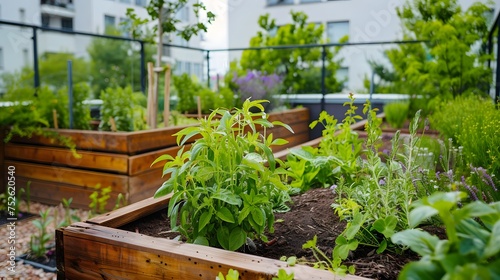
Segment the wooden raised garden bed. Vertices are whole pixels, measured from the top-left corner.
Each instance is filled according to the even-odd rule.
[[[165,179],[162,176],[162,164],[150,166],[157,157],[163,154],[176,154],[179,148],[176,143],[176,137],[171,136],[184,127],[173,127],[135,132],[107,132],[59,129],[57,132],[72,139],[76,145],[77,151],[81,158],[75,158],[68,149],[44,137],[20,138],[12,139],[8,144],[0,143],[0,165],[3,166],[2,174],[6,174],[8,166],[15,166],[16,174],[16,186],[20,188],[25,186],[30,181],[31,200],[51,204],[59,204],[63,198],[73,198],[73,207],[87,208],[90,201],[89,196],[95,189],[96,185],[112,188],[111,197],[108,202],[108,209],[112,208],[119,193],[124,195],[127,203],[137,202],[152,196]],[[291,126],[295,133],[288,132],[285,128],[279,127],[268,129],[266,133],[273,133],[275,138],[283,138],[288,140],[289,144],[282,146],[277,146],[275,151],[296,145],[309,140],[309,113],[307,108],[298,108],[268,115],[270,120],[279,120]],[[1,181],[5,183],[6,179],[4,175]]]
[[[94,218],[86,222],[80,222],[67,227],[56,230],[56,243],[58,279],[176,279],[180,280],[191,279],[207,279],[214,280],[220,271],[225,275],[229,269],[235,269],[239,271],[241,279],[272,279],[282,267],[289,273],[293,272],[296,280],[303,279],[311,280],[316,279],[367,279],[356,276],[339,277],[330,272],[302,265],[296,265],[290,268],[285,262],[242,253],[226,251],[225,250],[149,236],[119,229],[122,226],[165,208],[171,195],[156,199],[149,198],[142,201]]]

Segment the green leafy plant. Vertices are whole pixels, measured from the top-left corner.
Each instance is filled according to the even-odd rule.
[[[106,212],[105,208],[111,196],[110,197],[111,190],[112,192],[111,186],[106,187],[102,188],[100,184],[99,184],[95,186],[95,190],[89,197],[91,202],[89,204],[90,211],[89,213],[89,217],[92,217],[98,214],[101,214]]]
[[[57,228],[65,227],[70,225],[74,222],[79,222],[80,218],[75,214],[75,210],[71,209],[71,204],[73,200],[73,198],[65,199],[64,197],[61,202],[64,209],[64,217],[62,221],[57,224]]]
[[[294,273],[292,273],[288,274],[285,269],[279,269],[276,277],[273,277],[272,280],[293,280],[294,278]]]
[[[383,110],[385,114],[386,121],[388,122],[391,127],[398,129],[402,128],[404,123],[408,118],[409,106],[409,102],[395,102],[391,103],[385,104]]]
[[[199,84],[194,81],[188,74],[185,73],[179,76],[173,76],[173,86],[177,89],[179,102],[178,101],[176,110],[182,113],[197,113],[197,104],[195,98],[203,87]]]
[[[239,272],[237,270],[229,269],[225,277],[220,271],[216,279],[217,280],[239,280]]]
[[[338,275],[346,275],[349,271],[349,273],[354,274],[355,270],[354,266],[347,267],[346,265],[341,264],[342,260],[347,258],[347,255],[350,250],[354,250],[357,248],[358,244],[356,240],[352,240],[348,242],[344,239],[338,243],[337,242],[332,258],[328,257],[321,249],[317,247],[317,235],[313,239],[308,241],[303,245],[302,249],[311,249],[317,261],[314,265],[315,268],[328,270]]]
[[[134,119],[134,107],[139,106],[136,102],[137,99],[134,99],[131,87],[121,88],[120,86],[115,88],[107,88],[105,91],[101,92],[101,98],[103,102],[101,109],[101,122],[99,126],[100,130],[110,131],[112,128],[110,119],[113,118],[116,126],[116,131],[133,131],[140,127],[145,127],[142,125],[138,125]],[[140,123],[141,119],[138,120]]]
[[[267,135],[265,128],[276,126],[282,126],[292,131],[289,126],[278,121],[270,122],[265,118],[263,100],[246,100],[242,107],[233,110],[221,109],[214,110],[207,118],[200,120],[200,126],[188,127],[176,133],[178,145],[183,146],[191,137],[200,136],[187,152],[182,147],[176,156],[164,155],[155,160],[153,164],[165,160],[163,175],[171,177],[155,192],[155,198],[173,192],[168,209],[172,230],[179,231],[188,242],[219,247],[233,251],[242,247],[250,239],[261,239],[266,241],[265,231],[273,232],[274,218],[274,209],[283,209],[276,202],[283,204],[289,188],[282,177],[285,173],[282,162],[274,157],[270,147],[287,143],[282,139],[274,139],[272,134]],[[253,107],[259,108],[262,112],[252,113]],[[263,133],[259,132],[258,127],[263,128]],[[221,116],[220,120],[215,116]]]
[[[319,124],[323,125],[322,135],[322,139],[317,149],[307,146],[300,149],[291,149],[287,160],[289,175],[294,179],[290,185],[303,191],[311,187],[321,187],[330,186],[336,182],[341,175],[354,181],[359,165],[359,158],[363,151],[363,142],[359,137],[357,132],[352,130],[351,125],[363,118],[356,114],[357,106],[354,106],[354,99],[352,94],[349,95],[350,100],[343,105],[348,107],[344,120],[339,124],[337,119],[325,111],[321,112],[318,120],[313,121],[309,127],[314,128]]]
[[[416,226],[427,221],[431,217],[438,216],[445,226],[447,239],[443,240],[424,231],[417,229],[411,229],[396,233],[391,238],[394,243],[406,246],[421,256],[420,260],[406,265],[401,272],[399,279],[496,279],[500,277],[499,265],[500,261],[500,202],[488,204],[479,201],[470,203],[462,207],[458,207],[460,200],[468,196],[462,192],[453,192],[443,193],[439,192],[415,202],[412,205],[413,209],[410,213],[411,226]]]
[[[38,232],[32,235],[30,239],[30,253],[33,257],[38,258],[45,257],[47,252],[48,248],[47,249],[49,242],[53,239],[53,234],[49,233],[47,229],[53,219],[50,215],[50,209],[39,212],[40,218],[32,222],[35,227],[37,228]]]

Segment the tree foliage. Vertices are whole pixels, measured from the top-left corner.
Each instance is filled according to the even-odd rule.
[[[153,34],[148,35],[143,27],[152,22],[159,21],[152,27],[156,34],[160,26],[163,33],[160,35],[174,33],[188,41],[193,35],[197,35],[201,31],[207,32],[207,25],[211,23],[215,19],[215,15],[211,12],[206,10],[204,4],[197,1],[191,4],[193,10],[196,18],[200,18],[200,13],[204,10],[207,23],[198,20],[196,23],[184,23],[174,15],[181,9],[188,5],[190,1],[188,0],[177,0],[173,1],[163,0],[150,0],[146,8],[149,18],[142,18],[138,16],[132,8],[127,9],[127,15],[131,21],[127,28],[131,31],[133,38],[141,39],[154,42]],[[161,21],[161,26],[157,23]],[[157,43],[161,41],[160,38]]]
[[[285,91],[295,93],[316,91],[321,92],[321,72],[322,50],[321,46],[314,48],[270,49],[247,50],[243,52],[240,63],[241,68],[248,70],[258,70],[268,74],[275,73],[285,78],[283,82]],[[268,13],[260,17],[258,23],[261,29],[250,41],[250,47],[260,47],[273,46],[318,44],[325,43],[323,38],[324,30],[324,26],[313,23],[307,23],[308,17],[305,13],[291,11],[292,23],[281,26],[277,26],[275,19],[271,19]],[[341,84],[335,77],[336,70],[339,69],[341,60],[336,58],[339,48],[331,49],[327,48],[325,60],[327,73],[326,78],[326,85],[327,91],[334,92],[341,90]]]
[[[132,91],[140,91],[141,87],[140,50],[133,47],[138,43],[121,40],[98,38],[94,38],[89,46],[87,50],[91,59],[90,66],[92,77],[92,86],[96,96],[98,96],[104,90],[109,87],[120,87],[133,86]],[[146,63],[153,60],[154,48],[150,45],[145,44],[145,55]],[[118,36],[122,36],[122,33],[114,27],[111,27],[106,30],[106,35]]]
[[[442,96],[456,96],[468,93],[484,93],[491,82],[492,76],[485,62],[491,57],[484,52],[482,47],[486,40],[488,29],[486,14],[489,9],[488,5],[478,2],[472,4],[467,10],[463,10],[456,0],[412,0],[405,3],[402,7],[397,9],[397,13],[403,23],[404,40],[427,40],[422,44],[403,44],[398,47],[387,52],[387,56],[393,67],[397,87],[401,93],[414,94],[421,94],[429,97]]]

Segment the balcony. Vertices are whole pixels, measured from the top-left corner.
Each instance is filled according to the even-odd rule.
[[[53,15],[61,17],[73,18],[75,15],[73,0],[42,0],[40,1],[41,5],[41,13],[44,14]]]

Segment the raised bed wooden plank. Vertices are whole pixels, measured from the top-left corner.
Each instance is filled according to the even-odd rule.
[[[20,177],[16,177],[17,185],[17,189],[26,188],[28,181],[30,182],[30,200],[52,205],[57,205],[62,202],[62,198],[68,199],[73,198],[71,206],[72,208],[88,209],[91,201],[89,197],[96,189],[94,188],[88,188],[65,184],[29,179],[31,178]],[[116,202],[119,193],[115,192],[110,192],[110,198],[106,206],[106,210],[112,210]]]
[[[69,168],[37,164],[26,163],[17,161],[5,160],[6,165],[14,165],[16,168],[16,175],[19,176],[31,179],[56,183],[63,183],[76,186],[92,188],[99,184],[103,187],[111,186],[112,190],[119,193],[128,193],[128,177],[124,175],[112,174],[102,172],[88,171]]]
[[[115,210],[99,216],[92,218],[86,222],[99,225],[113,228],[117,228],[126,224],[144,217],[163,209],[167,208],[169,201],[173,194],[169,194],[159,198],[155,198],[151,197]]]
[[[45,147],[7,143],[6,146],[6,151],[5,155],[6,159],[13,160],[24,161],[29,160],[30,162],[43,163],[51,165],[55,164],[79,169],[96,170],[109,171],[115,173],[127,174],[128,168],[128,157],[125,155],[81,150],[77,151],[81,158],[75,158],[71,151],[67,148]]]
[[[180,148],[179,146],[175,145],[175,146],[155,151],[129,157],[129,168],[128,175],[133,176],[137,175],[143,172],[149,171],[156,168],[164,166],[162,163],[158,163],[153,166],[150,165],[161,155],[168,154],[175,157]],[[190,144],[185,145],[184,151],[190,150]]]
[[[167,147],[176,146],[176,136],[172,135],[188,126],[180,126],[176,127],[170,127],[144,131],[132,132],[128,133],[127,138],[128,151],[129,155],[134,155],[140,152],[145,152]],[[187,142],[190,143],[194,141],[194,138]]]
[[[129,201],[132,203],[143,200],[144,199],[153,196],[157,189],[166,181],[168,177],[162,178],[163,165],[159,165],[159,166],[155,168],[139,174],[134,176],[129,177],[129,192],[128,190],[129,197]]]
[[[316,269],[302,265],[288,267],[286,262],[213,248],[146,236],[137,233],[124,231],[87,223],[76,223],[71,226],[62,229],[64,249],[64,262],[58,264],[58,269],[64,271],[65,279],[207,279],[214,280],[220,271],[225,274],[230,269],[237,269],[243,278],[248,280],[261,279],[270,279],[275,276],[280,268],[285,269],[288,273],[293,272],[296,280],[305,279],[309,280],[320,279],[366,279],[355,276],[338,277],[327,271]]]
[[[61,129],[47,129],[47,130],[56,132],[63,136],[69,137],[75,144],[77,148],[81,150],[98,151],[121,153],[126,154],[127,152],[127,132],[111,132],[79,130]],[[34,145],[38,145],[58,147],[65,147],[65,146],[52,139],[41,136],[34,135],[33,137],[29,138],[14,137],[11,142],[14,143],[20,143]]]

